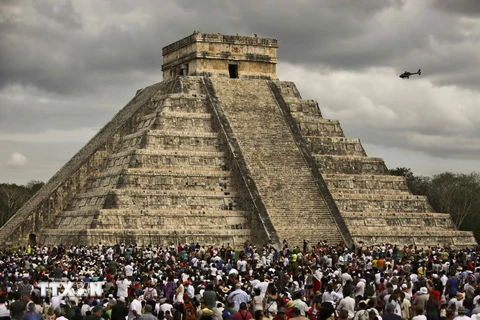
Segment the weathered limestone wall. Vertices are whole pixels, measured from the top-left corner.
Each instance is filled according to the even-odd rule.
[[[229,77],[228,65],[233,63],[237,65],[239,78],[257,78],[276,79],[276,64],[254,61],[243,61],[217,60],[197,59],[188,63],[189,74],[192,75],[215,76],[220,76]]]
[[[229,76],[229,72],[228,65],[232,63],[238,65],[239,78],[260,77],[276,79],[276,74],[277,52],[278,44],[275,39],[239,36],[234,36],[215,34],[195,33],[162,49],[163,50],[164,62],[162,68],[165,81],[183,73],[185,75],[202,75]]]

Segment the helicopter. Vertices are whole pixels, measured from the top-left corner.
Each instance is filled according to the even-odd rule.
[[[412,75],[417,75],[415,74],[421,75],[421,69],[420,70],[419,68],[417,72],[413,73],[406,71],[399,76],[400,78],[405,79],[410,79],[408,78]]]

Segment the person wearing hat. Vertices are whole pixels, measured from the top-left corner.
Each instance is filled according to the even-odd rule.
[[[462,305],[456,310],[458,314],[459,315],[455,317],[454,320],[470,320],[471,318],[466,315],[466,308]]]
[[[309,320],[309,319],[301,315],[301,312],[299,308],[295,307],[291,309],[291,318],[289,319],[302,320]]]
[[[289,319],[293,316],[291,316],[291,311],[295,306],[296,302],[293,300],[291,300],[287,302],[285,306],[286,308],[286,309],[285,313],[287,318]]]
[[[307,310],[307,318],[310,320],[316,320],[317,310],[315,308],[311,307]]]
[[[150,280],[146,282],[146,284],[147,288],[145,289],[144,296],[144,300],[148,301],[151,300],[156,300],[156,299],[158,295],[157,290],[153,285],[151,281]]]
[[[448,303],[449,307],[455,310],[455,316],[458,316],[458,311],[460,307],[463,307],[464,297],[464,296],[461,292],[457,292],[457,293],[454,298],[451,299]]]
[[[418,290],[417,295],[413,302],[413,306],[414,308],[418,305],[424,308],[426,301],[428,301],[429,297],[429,295],[427,287],[421,287],[419,291]]]

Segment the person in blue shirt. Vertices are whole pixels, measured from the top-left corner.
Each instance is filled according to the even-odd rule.
[[[21,320],[42,320],[44,319],[42,315],[36,312],[36,307],[35,303],[31,302],[29,304],[28,302],[27,308],[28,312],[21,317]]]

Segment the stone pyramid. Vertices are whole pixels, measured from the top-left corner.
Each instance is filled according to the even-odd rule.
[[[398,244],[467,246],[477,245],[472,233],[456,230],[448,213],[434,213],[425,197],[412,195],[401,177],[390,176],[382,158],[368,158],[359,140],[345,137],[338,121],[324,119],[316,101],[302,99],[294,84],[276,80],[277,46],[276,39],[196,33],[164,48],[163,82],[144,88],[68,162],[0,230],[0,242],[9,245],[44,244],[49,245],[112,244],[122,242],[142,245],[197,242],[208,245],[230,244],[239,248],[246,242],[262,245],[269,241],[279,246],[285,239],[292,245],[301,245],[304,238],[313,243],[326,240],[331,243],[343,241],[348,245],[394,243]]]

